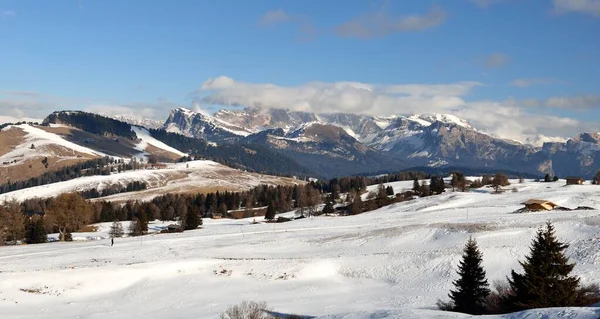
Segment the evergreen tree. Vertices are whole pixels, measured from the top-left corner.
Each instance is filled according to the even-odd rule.
[[[482,253],[480,252],[474,239],[470,238],[464,248],[464,253],[457,272],[460,278],[453,282],[456,290],[451,290],[449,296],[454,305],[453,310],[459,312],[477,315],[485,313],[486,308],[485,305],[486,299],[490,292],[488,283],[486,278],[486,274],[481,264],[482,260]]]
[[[29,220],[27,225],[26,234],[26,242],[29,244],[34,244],[43,243],[47,242],[47,234],[43,218],[39,217],[34,220]]]
[[[148,217],[145,211],[141,211],[140,213],[139,222],[142,233],[144,233],[148,231],[148,226],[149,222]]]
[[[530,255],[526,257],[525,261],[520,263],[524,270],[524,274],[518,274],[513,269],[509,283],[515,295],[508,302],[508,310],[520,310],[538,308],[575,306],[577,301],[579,278],[569,275],[576,264],[569,264],[564,252],[568,245],[558,241],[555,235],[554,226],[548,222],[545,229],[539,228],[530,250]]]
[[[445,190],[445,183],[442,177],[434,176],[433,175],[430,179],[430,189],[431,193],[440,194],[444,192]]]
[[[340,188],[339,184],[335,184],[332,189],[332,198],[334,201],[340,199]],[[599,172],[600,174],[600,171]]]
[[[416,193],[420,192],[421,186],[418,179],[416,177],[413,182],[413,186],[412,188],[413,192],[417,192]]]
[[[550,175],[548,174],[546,174],[544,178],[544,182],[550,182],[551,180]]]
[[[265,215],[265,219],[268,220],[273,220],[275,217],[276,213],[275,208],[273,202],[270,202],[267,208],[266,214]]]
[[[394,191],[392,186],[387,186],[386,189],[386,193],[388,196],[392,196],[395,195]]]
[[[333,214],[335,211],[332,201],[330,196],[327,196],[326,200],[325,205],[322,212],[327,215]]]
[[[118,238],[123,236],[124,232],[122,225],[119,221],[114,221],[112,225],[111,226],[109,233],[110,238]]]
[[[555,175],[553,178],[554,183],[555,182],[559,180],[559,177]]]
[[[192,209],[188,211],[186,218],[184,230],[190,230],[197,229],[199,225],[202,225],[202,220],[197,209]]]

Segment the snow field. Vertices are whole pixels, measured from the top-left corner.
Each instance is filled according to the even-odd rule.
[[[600,208],[600,188],[592,185],[565,187],[563,183],[527,183],[514,185],[521,190],[498,195],[485,193],[451,193],[396,204],[371,212],[349,217],[314,217],[281,224],[251,223],[253,218],[242,220],[205,220],[202,229],[181,233],[117,239],[111,248],[108,240],[6,247],[0,248],[0,318],[132,318],[214,318],[228,306],[245,300],[266,301],[277,312],[338,318],[470,318],[466,315],[435,311],[437,298],[446,299],[465,242],[471,235],[476,239],[483,254],[485,268],[490,282],[504,279],[512,269],[520,270],[518,263],[527,254],[536,229],[550,219],[555,224],[559,239],[570,244],[566,254],[577,264],[574,271],[586,283],[598,282],[600,275],[600,211],[564,211],[512,214],[525,199],[538,198],[550,200],[569,207],[584,205]],[[556,308],[489,318],[599,318],[600,308]],[[401,183],[391,183],[394,188],[409,187]],[[101,232],[107,232],[107,223],[100,226]]]

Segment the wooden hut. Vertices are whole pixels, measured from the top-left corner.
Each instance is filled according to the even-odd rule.
[[[584,178],[571,176],[566,178],[566,185],[580,185],[584,184],[585,180],[583,179]]]
[[[545,200],[533,199],[531,199],[527,201],[522,203],[528,211],[550,211],[557,207],[558,205],[552,202]]]

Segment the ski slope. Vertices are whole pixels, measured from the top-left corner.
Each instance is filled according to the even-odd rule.
[[[564,186],[564,182],[538,183],[515,184],[517,193],[492,194],[486,189],[469,193],[448,192],[440,195],[392,205],[372,212],[346,217],[315,217],[279,224],[252,224],[252,220],[205,220],[202,229],[181,233],[117,239],[113,248],[107,240],[0,247],[0,318],[215,318],[230,305],[244,300],[265,301],[278,313],[303,315],[334,319],[381,318],[470,318],[466,315],[436,311],[435,303],[438,298],[446,300],[465,241],[471,236],[477,240],[482,252],[489,281],[502,280],[514,269],[520,271],[518,260],[524,259],[537,228],[549,220],[555,224],[558,238],[570,244],[567,254],[576,265],[574,272],[585,283],[600,282],[600,210],[564,211],[512,214],[524,200],[533,198],[546,199],[566,207],[587,206],[600,208],[600,185]],[[598,319],[600,308],[554,308],[486,318],[557,318]],[[410,188],[412,182],[390,183],[394,189]]]

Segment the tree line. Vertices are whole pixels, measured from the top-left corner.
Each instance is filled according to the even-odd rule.
[[[117,185],[112,185],[108,187],[101,190],[94,188],[78,192],[82,197],[86,199],[92,199],[106,197],[117,194],[145,190],[147,189],[147,183],[139,181],[128,182],[125,186]]]
[[[136,139],[137,135],[131,130],[131,125],[111,118],[91,113],[80,111],[58,111],[51,114],[43,121],[42,125],[57,124],[66,124],[85,131],[102,136],[117,137],[115,136],[126,138],[132,140]]]
[[[0,124],[0,131],[9,126],[13,126],[26,124],[31,125],[39,125],[39,123],[37,122],[32,122],[22,121],[18,121],[20,122],[12,123],[6,123]]]
[[[556,237],[554,227],[551,223],[547,223],[545,228],[539,228],[531,245],[529,255],[519,263],[524,272],[520,273],[513,270],[507,278],[507,283],[495,283],[495,291],[491,291],[482,264],[483,256],[474,239],[470,238],[464,248],[463,255],[458,267],[458,279],[453,282],[454,287],[449,294],[450,302],[438,301],[439,309],[476,315],[487,314],[501,314],[537,308],[588,306],[600,301],[600,288],[596,285],[582,285],[579,278],[570,274],[576,264],[570,262],[565,254],[565,250],[569,245],[559,241]]]

